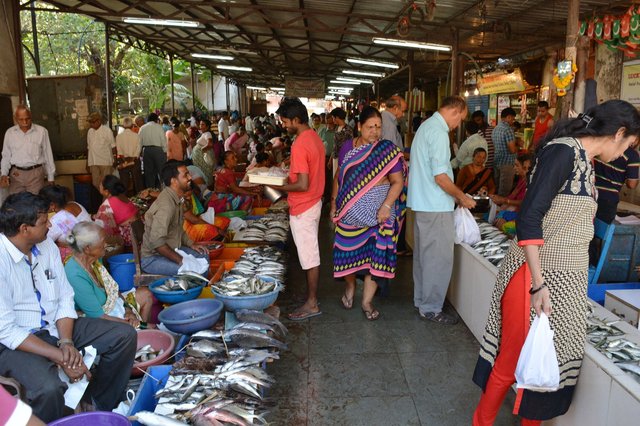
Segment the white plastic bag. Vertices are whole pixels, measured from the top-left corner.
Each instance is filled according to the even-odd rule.
[[[518,360],[515,374],[518,388],[530,389],[543,392],[558,390],[560,380],[558,362],[553,340],[554,332],[551,330],[548,317],[543,311],[538,318],[537,316],[531,326]]]
[[[208,271],[209,267],[209,259],[202,258],[198,258],[179,249],[174,250],[182,256],[182,264],[178,270],[178,274],[189,272],[193,272],[204,275]]]
[[[481,239],[480,231],[478,225],[469,209],[460,206],[455,209],[454,214],[455,237],[454,241],[456,244],[465,243],[471,245],[478,243]]]
[[[490,208],[488,216],[488,223],[492,224],[495,220],[497,214],[498,208],[497,204],[496,204],[491,200],[489,200]]]

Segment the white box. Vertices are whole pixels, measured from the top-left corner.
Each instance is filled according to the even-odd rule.
[[[283,186],[287,181],[288,177],[269,176],[254,174],[248,174],[248,178],[250,183],[256,184],[260,184],[278,186]]]
[[[629,289],[627,290],[608,290],[605,294],[605,308],[621,318],[635,327],[639,328],[640,318],[640,289]]]

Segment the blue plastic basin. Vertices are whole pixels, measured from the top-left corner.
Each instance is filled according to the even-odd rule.
[[[215,287],[212,287],[212,292],[215,296],[215,300],[219,300],[223,302],[226,310],[233,312],[244,309],[257,310],[263,310],[272,305],[277,299],[279,293],[283,288],[282,284],[273,278],[271,277],[262,276],[261,279],[265,281],[277,282],[276,289],[271,292],[262,295],[242,296],[228,296],[222,295],[215,291]]]
[[[149,289],[160,302],[171,304],[174,304],[195,299],[200,296],[205,285],[201,285],[188,290],[166,291],[156,289],[172,276],[167,278],[163,278],[155,281],[149,285]]]
[[[170,331],[181,334],[192,334],[198,331],[210,328],[218,321],[223,308],[223,303],[216,299],[197,299],[176,304],[167,308],[160,312],[158,318]]]

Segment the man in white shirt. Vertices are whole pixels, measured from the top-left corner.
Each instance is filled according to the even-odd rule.
[[[92,183],[95,188],[100,190],[100,185],[106,175],[112,174],[113,170],[114,158],[115,139],[110,128],[102,123],[102,117],[100,113],[94,112],[89,115],[88,120],[90,127],[87,134],[88,160],[87,161],[88,169],[92,176]]]
[[[245,117],[244,121],[245,123],[245,127],[247,134],[252,135],[253,135],[254,128],[254,124],[253,120],[250,115],[251,114],[247,114]]]
[[[58,249],[54,242],[46,237],[50,224],[48,220],[49,203],[41,197],[25,191],[9,196],[0,209],[0,317],[0,375],[16,379],[26,390],[26,401],[33,409],[34,414],[47,423],[54,421],[63,416],[65,407],[64,393],[68,387],[59,377],[59,368],[71,384],[86,378],[90,381],[88,391],[98,411],[110,411],[117,406],[127,385],[136,350],[136,331],[128,324],[96,318],[78,318],[74,306],[74,292],[67,279]],[[93,377],[83,362],[79,350],[92,345],[101,358]]]
[[[407,109],[407,103],[403,98],[397,95],[394,95],[385,101],[386,106],[385,110],[381,112],[382,118],[382,131],[380,139],[383,140],[388,140],[392,142],[400,149],[404,152],[404,146],[400,132],[398,130],[398,122],[397,120],[403,117]]]
[[[5,134],[0,165],[0,187],[9,188],[9,194],[25,191],[36,193],[43,187],[45,178],[49,184],[53,184],[55,173],[55,165],[51,148],[48,132],[44,127],[32,123],[31,113],[29,109],[21,105],[16,108],[14,115],[15,126],[9,128]]]
[[[218,140],[224,142],[230,135],[229,124],[227,120],[228,114],[226,111],[222,111],[221,117],[218,123]]]
[[[166,161],[167,142],[165,132],[161,125],[158,122],[158,115],[154,113],[150,113],[148,117],[147,123],[140,128],[139,134],[143,151],[144,183],[146,188],[158,187],[159,179],[159,173]]]
[[[117,154],[120,160],[118,167],[121,181],[125,186],[128,189],[131,182],[133,185],[134,193],[138,193],[144,189],[142,178],[140,162],[140,156],[142,148],[139,135],[132,130],[133,122],[130,117],[124,117],[121,124],[123,131],[116,138],[116,146]]]

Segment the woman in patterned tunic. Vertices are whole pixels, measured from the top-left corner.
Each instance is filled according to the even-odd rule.
[[[371,305],[377,286],[372,277],[393,278],[395,274],[397,237],[403,220],[406,195],[406,168],[402,152],[389,140],[379,141],[382,123],[380,112],[372,107],[365,107],[359,117],[361,136],[344,142],[338,154],[339,165],[333,185],[331,209],[331,216],[336,224],[336,233],[334,247],[334,277],[346,279],[346,288],[341,302],[346,309],[352,308],[356,285],[356,272],[365,273],[362,309],[367,320],[376,320],[380,313]]]
[[[552,392],[539,392],[519,389],[513,413],[522,416],[522,425],[539,425],[542,421],[564,414],[569,408],[578,377],[584,352],[586,324],[588,268],[588,247],[594,233],[593,224],[597,198],[591,161],[596,156],[606,162],[614,160],[639,139],[640,131],[640,116],[634,107],[625,101],[613,100],[591,108],[586,114],[558,123],[540,145],[517,223],[517,239],[513,241],[498,274],[492,297],[490,311],[473,379],[484,391],[473,418],[473,425],[492,425],[506,393],[514,381],[514,373],[518,358],[532,320],[543,311],[549,316],[560,372],[559,390]]]

